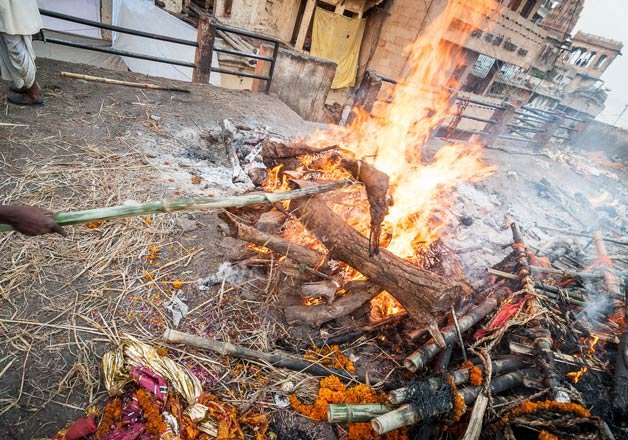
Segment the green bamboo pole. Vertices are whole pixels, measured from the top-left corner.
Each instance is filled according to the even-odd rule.
[[[371,404],[329,404],[327,415],[329,423],[344,423],[367,422],[377,416],[387,413],[391,411],[391,407],[381,404],[373,403]]]
[[[218,198],[183,198],[171,200],[154,201],[143,203],[117,206],[64,213],[57,213],[54,218],[57,223],[62,226],[77,224],[109,219],[144,215],[156,213],[164,213],[187,210],[187,211],[207,209],[215,209],[247,206],[251,205],[270,204],[282,201],[306,197],[317,194],[328,192],[346,187],[354,183],[350,180],[344,180],[288,191],[269,193],[258,193]],[[10,225],[0,224],[0,233],[14,230]]]

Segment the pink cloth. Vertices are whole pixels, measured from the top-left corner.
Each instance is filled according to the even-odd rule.
[[[143,367],[132,367],[130,373],[131,377],[137,381],[139,385],[155,395],[162,402],[166,400],[168,393],[168,388],[165,381],[162,377]]]
[[[84,417],[77,420],[72,424],[65,434],[64,440],[80,440],[85,438],[96,432],[97,428],[94,420],[94,416],[90,416],[88,417]]]
[[[144,437],[139,437],[145,432],[145,425],[141,423],[135,423],[123,430],[119,430],[113,433],[111,433],[102,438],[102,440],[134,440]]]

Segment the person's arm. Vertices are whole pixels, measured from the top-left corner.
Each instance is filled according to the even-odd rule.
[[[9,224],[16,230],[24,235],[33,236],[49,233],[58,233],[64,236],[66,235],[65,231],[53,220],[53,213],[37,207],[22,205],[6,205],[0,207],[0,223]]]

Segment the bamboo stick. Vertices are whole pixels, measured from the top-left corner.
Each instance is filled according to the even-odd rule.
[[[59,73],[60,76],[68,78],[85,80],[86,81],[98,82],[115,85],[119,85],[146,89],[170,91],[186,93],[190,93],[190,90],[180,88],[164,86],[160,86],[156,84],[148,83],[142,83],[118,80],[107,78],[73,73],[64,71]]]
[[[550,231],[562,233],[568,235],[572,235],[581,237],[590,238],[590,233],[584,233],[568,230],[556,228],[551,227],[542,225],[537,225],[539,228]],[[601,240],[612,243],[620,245],[628,246],[628,241],[622,240],[613,239],[606,237],[601,237]]]
[[[503,373],[510,372],[524,367],[527,362],[517,357],[511,356],[500,359],[496,359],[491,362],[491,370],[493,376]],[[393,406],[408,402],[408,393],[410,389],[407,386],[389,391],[388,400]],[[468,382],[470,373],[470,368],[465,368],[456,370],[450,373],[456,385],[461,385]],[[443,384],[443,377],[432,377],[423,381],[424,385],[430,389],[435,390],[439,389]],[[479,366],[482,370],[483,374],[485,374],[483,366]]]
[[[504,289],[487,298],[481,305],[476,307],[467,314],[458,319],[460,330],[463,333],[476,324],[496,308],[499,301],[510,292]],[[436,341],[432,340],[406,358],[403,365],[412,372],[414,372],[426,366],[442,348]],[[442,332],[444,340],[449,344],[453,342],[457,337],[457,332],[455,326],[450,326]]]
[[[344,423],[367,422],[376,416],[392,411],[390,407],[382,404],[328,404],[327,418],[329,423]]]
[[[271,193],[259,193],[219,198],[183,198],[171,200],[154,201],[136,204],[93,209],[66,213],[57,213],[53,219],[61,226],[85,223],[93,221],[135,216],[139,216],[156,213],[165,213],[177,211],[227,208],[263,204],[271,204],[281,201],[290,200],[331,191],[345,187],[353,183],[349,180],[343,180],[295,190]],[[0,224],[0,232],[6,232],[14,229],[9,225]]]
[[[447,414],[453,408],[453,402],[443,402],[440,406],[435,404],[434,406],[419,408],[415,407],[411,404],[406,404],[392,411],[376,417],[371,420],[371,424],[376,433],[383,434],[390,431],[415,424],[432,417]],[[519,385],[523,383],[524,378],[530,377],[535,378],[539,377],[540,373],[534,368],[527,368],[522,370],[505,374],[497,377],[492,380],[490,386],[490,393],[495,395]],[[482,387],[468,387],[458,391],[464,400],[466,405],[472,404],[482,390]]]
[[[319,376],[335,375],[344,380],[351,381],[361,380],[361,378],[352,375],[342,370],[330,368],[295,357],[288,353],[280,351],[275,351],[271,353],[267,353],[239,346],[231,343],[213,340],[181,332],[171,329],[166,329],[161,339],[167,342],[184,344],[203,349],[209,350],[225,356],[226,355],[237,357],[254,361],[266,363],[275,367],[291,369],[292,370],[305,372]]]

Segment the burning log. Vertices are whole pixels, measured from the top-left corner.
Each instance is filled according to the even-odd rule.
[[[439,395],[420,396],[423,398],[404,405],[391,412],[378,416],[371,420],[372,428],[380,435],[390,431],[431,419],[449,414],[454,406],[455,397],[452,391],[448,394],[442,394],[443,389]],[[495,395],[522,384],[525,378],[539,376],[539,372],[531,367],[520,371],[508,373],[493,379],[490,385],[491,394]],[[470,405],[475,401],[483,387],[469,387],[458,391],[465,404]]]
[[[392,202],[388,193],[389,185],[389,179],[387,175],[362,160],[341,159],[340,164],[343,168],[347,169],[356,179],[365,185],[366,192],[370,207],[370,217],[369,256],[375,255],[379,253],[379,246],[381,238],[381,226],[388,212],[388,208]]]
[[[384,249],[374,256],[369,257],[369,240],[350,226],[338,215],[328,208],[323,199],[315,197],[302,202],[291,203],[291,207],[299,217],[300,221],[322,241],[329,251],[330,257],[344,262],[369,278],[370,282],[377,284],[393,295],[401,304],[410,316],[421,323],[432,324],[431,333],[439,337],[438,329],[434,322],[433,314],[446,310],[450,307],[454,295],[466,287],[460,283],[453,283],[446,279],[417,267]]]
[[[304,305],[300,305],[288,306],[285,311],[285,318],[289,324],[304,324],[314,327],[318,327],[324,323],[348,314],[353,312],[362,306],[362,305],[376,296],[382,291],[381,287],[372,283],[363,281],[353,281],[345,284],[346,294],[337,298],[332,304]]]
[[[220,216],[229,226],[229,235],[235,238],[261,246],[266,247],[278,255],[285,256],[296,262],[316,269],[320,268],[326,264],[327,258],[324,254],[304,246],[292,243],[279,237],[263,232],[251,226],[249,226],[237,220],[235,216],[227,212],[223,212]]]
[[[272,160],[281,159],[289,159],[307,155],[312,155],[321,153],[336,149],[339,147],[334,145],[323,148],[315,148],[303,143],[299,143],[295,142],[288,144],[282,142],[278,142],[267,140],[263,142],[261,154],[264,159]]]
[[[319,298],[323,297],[326,299],[327,303],[331,305],[334,301],[336,297],[336,293],[339,289],[340,285],[336,280],[327,280],[309,283],[305,283],[302,285],[301,292],[302,297],[309,299]]]
[[[181,332],[171,329],[166,329],[161,339],[166,342],[178,344],[184,344],[203,349],[209,350],[224,356],[228,355],[258,362],[266,363],[276,367],[289,369],[297,371],[301,371],[320,376],[327,376],[332,374],[349,381],[360,380],[360,378],[355,377],[344,371],[314,363],[295,357],[288,353],[279,351],[275,351],[271,353],[266,353],[232,344],[227,342],[217,341]]]
[[[494,310],[497,306],[499,301],[510,293],[507,289],[501,289],[467,314],[458,320],[460,331],[463,333],[476,324]],[[442,349],[435,341],[431,341],[413,353],[405,359],[404,365],[407,369],[413,372],[425,367]],[[455,326],[450,326],[442,332],[445,342],[449,344],[457,339],[457,331]]]
[[[327,417],[329,423],[344,423],[367,422],[377,416],[391,411],[391,407],[381,404],[329,404],[328,408]]]

